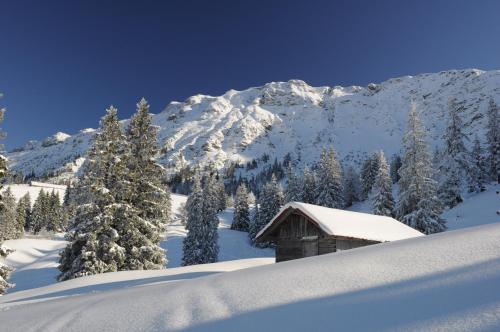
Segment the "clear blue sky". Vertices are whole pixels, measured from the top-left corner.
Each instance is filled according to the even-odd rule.
[[[3,128],[8,132],[7,149],[21,145],[30,139],[41,139],[58,131],[73,133],[82,128],[95,127],[107,106],[113,104],[119,108],[121,118],[129,117],[133,113],[136,101],[143,96],[149,100],[153,112],[158,113],[172,100],[181,101],[191,95],[199,93],[218,95],[231,88],[242,89],[272,81],[300,78],[313,85],[362,85],[404,75],[460,68],[500,69],[500,1],[335,1],[293,0],[211,1],[48,1],[1,0],[0,5],[0,92],[5,93],[0,103],[8,109]]]

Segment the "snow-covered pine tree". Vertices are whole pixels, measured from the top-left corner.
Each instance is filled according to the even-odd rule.
[[[389,170],[389,166],[382,151],[379,151],[376,155],[378,160],[377,161],[378,167],[379,167],[373,188],[374,195],[373,198],[373,213],[377,215],[389,216],[392,217],[394,208],[394,201],[392,193],[392,181],[390,177]]]
[[[302,202],[304,195],[303,191],[304,187],[304,184],[301,178],[296,174],[292,168],[291,162],[287,170],[287,184],[284,196],[285,198],[285,203],[296,201],[297,202]]]
[[[218,261],[219,246],[218,245],[218,232],[219,220],[217,215],[219,206],[220,198],[216,179],[213,173],[206,175],[204,183],[203,194],[202,233],[203,237],[200,243],[200,248],[202,261],[199,263],[213,263]]]
[[[463,179],[466,178],[469,168],[469,155],[464,142],[467,137],[462,131],[463,126],[461,116],[464,109],[463,103],[458,103],[455,99],[451,99],[449,107],[449,117],[446,131],[443,137],[445,141],[445,153],[443,154],[439,170],[444,178],[438,189],[439,197],[443,204],[451,208],[463,201],[461,194],[463,185]]]
[[[65,228],[65,222],[61,204],[60,203],[60,198],[59,194],[52,190],[52,193],[46,196],[47,202],[47,213],[46,220],[47,218],[46,229],[47,231],[58,232],[62,232]]]
[[[483,149],[481,145],[481,141],[476,133],[473,143],[473,146],[471,152],[471,162],[469,170],[469,176],[468,180],[469,184],[469,192],[481,192],[486,190],[485,184],[488,182],[488,173],[486,167],[486,162]]]
[[[238,187],[236,192],[235,199],[233,219],[231,226],[231,229],[240,231],[244,231],[248,232],[250,224],[250,215],[248,199],[248,192],[245,184],[241,183]]]
[[[217,203],[218,201],[217,207],[217,211],[219,212],[224,211],[227,207],[227,198],[224,181],[222,176],[221,175],[217,175],[216,189],[217,193]]]
[[[248,236],[251,244],[254,244],[256,235],[259,231],[257,230],[260,225],[260,211],[259,204],[260,206],[260,201],[258,198],[255,200],[255,204],[253,209],[249,226]]]
[[[426,234],[430,234],[440,232],[446,229],[445,221],[440,216],[442,210],[441,205],[437,196],[437,185],[433,178],[433,172],[430,154],[427,150],[424,128],[417,113],[415,104],[412,105],[409,115],[407,130],[403,138],[403,148],[402,165],[399,171],[401,177],[399,181],[399,195],[396,210],[396,215],[399,220],[408,225]]]
[[[378,161],[376,153],[373,153],[372,155],[364,160],[361,168],[361,172],[360,176],[362,188],[361,197],[364,200],[368,198],[375,182],[375,179],[377,175],[378,169]]]
[[[72,184],[68,184],[68,185],[65,191],[63,203],[62,207],[65,218],[68,225],[71,224],[71,220],[75,217],[76,210],[76,206],[73,197],[73,192],[74,190]]]
[[[391,159],[390,170],[391,179],[393,183],[394,184],[395,184],[399,181],[400,177],[399,174],[399,170],[402,164],[401,158],[398,154],[394,154]]]
[[[317,177],[321,180],[317,182],[316,193],[316,204],[322,206],[341,209],[345,207],[341,168],[337,160],[335,152],[331,147],[329,151],[323,150],[320,159],[319,166],[317,172]]]
[[[489,104],[488,112],[487,135],[487,142],[489,155],[488,157],[489,169],[490,175],[492,180],[500,184],[500,108],[491,97]]]
[[[152,117],[149,111],[149,105],[143,97],[137,105],[137,111],[132,117],[128,126],[126,134],[129,145],[128,165],[131,188],[131,205],[137,212],[141,223],[134,229],[142,234],[135,239],[137,240],[127,253],[127,263],[129,269],[156,268],[162,268],[165,263],[165,251],[159,246],[161,235],[170,219],[170,209],[171,205],[169,189],[162,181],[165,177],[165,169],[154,161],[158,154],[157,137],[158,127],[152,124]],[[128,260],[133,256],[133,262]]]
[[[111,106],[100,122],[100,129],[94,138],[93,143],[87,154],[78,186],[78,206],[75,218],[68,236],[69,245],[60,253],[60,281],[94,274],[117,271],[123,268],[125,260],[125,249],[117,243],[120,239],[119,229],[125,234],[124,225],[131,225],[136,214],[129,215],[124,213],[117,201],[128,193],[125,179],[123,151],[125,142],[117,116],[117,109]]]
[[[31,203],[25,198],[29,199],[28,192],[26,195],[19,199],[16,209],[17,219],[16,217],[17,222],[18,232],[21,237],[24,233],[24,229],[28,223],[30,208],[29,204]]]
[[[0,260],[0,295],[4,294],[8,288],[12,287],[13,286],[6,281],[9,277],[13,269],[8,266],[5,264]],[[5,257],[12,252],[14,252],[12,250],[6,247],[1,245],[1,242],[0,245],[0,259]]]
[[[352,206],[355,202],[359,201],[360,190],[361,186],[359,179],[359,175],[354,168],[355,167],[349,166],[346,171],[344,178],[344,196],[346,207]]]
[[[35,234],[37,234],[45,227],[46,217],[46,195],[43,189],[42,189],[35,200],[32,211],[30,224],[30,228],[29,230]]]
[[[191,193],[188,197],[186,204],[186,210],[187,218],[186,225],[187,235],[183,241],[183,250],[182,265],[185,266],[198,264],[202,261],[200,244],[203,240],[203,193],[199,171],[196,171]]]
[[[7,174],[8,173],[7,160],[1,153],[0,155],[0,258],[6,257],[11,251],[11,250],[3,246],[2,247],[2,242],[6,236],[10,227],[3,223],[8,220],[9,210],[13,208],[7,204],[11,204],[9,201],[8,193],[3,191],[3,181]],[[8,288],[12,286],[7,281],[12,269],[0,261],[0,295],[4,293]],[[5,109],[0,108],[0,124],[3,120]],[[5,136],[4,132],[0,129],[0,139],[3,139]],[[0,144],[0,151],[4,147]],[[0,99],[2,96],[0,93]],[[5,230],[3,229],[5,226]]]
[[[264,243],[255,243],[255,237],[265,225],[267,225],[278,212],[279,212],[284,200],[283,193],[281,188],[273,173],[271,180],[264,187],[261,193],[261,197],[259,199],[260,203],[258,220],[257,218],[256,222],[252,226],[251,232],[249,232],[249,236],[251,236],[251,241],[258,247],[265,247],[270,244]]]
[[[20,233],[17,220],[16,205],[15,197],[13,195],[9,187],[2,194],[2,200],[0,203],[0,243],[5,240],[14,239],[21,237],[23,233]]]
[[[309,167],[307,165],[304,167],[303,176],[303,189],[302,191],[303,195],[302,202],[310,204],[315,204],[316,202],[316,178],[315,173],[310,171]]]
[[[23,217],[25,218],[23,219],[19,219],[19,223],[22,223],[24,219],[24,229],[25,230],[29,230],[30,228],[31,221],[32,207],[31,200],[31,196],[29,192],[28,192],[19,200],[18,205],[18,210],[20,205],[25,208],[24,213],[20,211],[18,213],[19,218]]]

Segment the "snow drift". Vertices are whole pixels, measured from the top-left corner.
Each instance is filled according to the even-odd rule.
[[[132,282],[122,284],[120,289],[106,291],[90,288],[86,294],[68,296],[75,293],[55,293],[41,296],[36,289],[4,296],[0,300],[0,319],[3,329],[10,331],[55,330],[75,331],[94,330],[106,331],[115,330],[140,331],[182,330],[191,331],[243,331],[380,330],[420,330],[432,331],[443,330],[464,331],[500,329],[500,224],[494,224],[365,247],[337,253],[179,281],[155,279],[134,288]],[[109,278],[114,274],[93,277]],[[64,287],[64,282],[53,287]],[[85,277],[77,282],[85,282]],[[28,303],[36,299],[37,303]]]

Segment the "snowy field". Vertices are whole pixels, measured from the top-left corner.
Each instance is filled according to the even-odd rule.
[[[308,331],[331,330],[357,331],[361,330],[408,331],[498,331],[500,327],[500,232],[500,224],[493,224],[418,238],[370,246],[332,254],[224,273],[211,274],[206,269],[224,270],[236,261],[174,269],[158,278],[159,271],[114,273],[61,283],[44,288],[9,294],[0,299],[0,320],[5,331],[63,330],[68,331],[99,330],[146,331],[170,330],[201,331]],[[143,273],[144,277],[139,281],[128,276]]]
[[[16,284],[15,288],[10,289],[9,294],[25,290],[49,285],[56,282],[56,278],[59,273],[57,269],[58,253],[66,244],[61,233],[55,236],[47,237],[42,236],[5,241],[5,245],[16,251],[9,255],[6,260],[7,264],[15,269],[9,281]],[[253,265],[274,262],[274,249],[260,249],[253,247],[249,244],[247,233],[235,231],[229,229],[232,219],[233,209],[229,209],[220,214],[219,239],[220,250],[219,261],[228,261],[255,258],[262,258],[264,259],[251,261]],[[179,218],[179,211],[181,204],[186,202],[187,196],[172,194],[173,223],[168,228],[164,241],[160,245],[167,250],[168,263],[166,268],[174,268],[181,266],[182,252],[182,242],[186,234],[185,228],[181,224]],[[226,269],[235,269],[240,263],[233,264]],[[242,266],[249,264],[242,262]]]

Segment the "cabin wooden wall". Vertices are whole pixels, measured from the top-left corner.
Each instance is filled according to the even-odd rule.
[[[326,234],[313,223],[307,220],[304,215],[292,213],[283,222],[275,232],[277,240],[276,243],[276,262],[284,261],[336,252],[338,250],[346,250],[373,244],[378,242],[359,239],[333,236]]]

